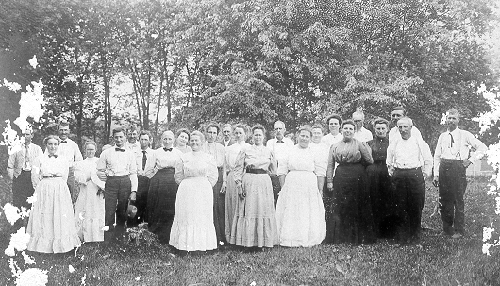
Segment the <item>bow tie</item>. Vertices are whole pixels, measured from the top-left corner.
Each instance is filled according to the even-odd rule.
[[[66,140],[63,140],[59,143],[67,143],[67,141]]]
[[[56,158],[59,156],[56,154],[52,155],[48,155],[49,158],[53,158],[52,157]]]
[[[125,149],[117,148],[115,148],[115,151],[120,152],[125,152]]]
[[[174,149],[172,148],[168,148],[164,147],[163,150],[166,152],[171,151]]]
[[[281,140],[280,140],[275,143],[285,143]]]

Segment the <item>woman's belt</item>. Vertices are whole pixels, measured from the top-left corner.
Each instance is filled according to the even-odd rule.
[[[60,175],[44,175],[43,178],[62,178],[62,176]]]
[[[268,172],[266,170],[262,169],[246,168],[246,173],[255,174],[268,174]]]
[[[175,172],[175,168],[173,167],[168,167],[164,168],[158,169],[158,172],[164,172],[171,173]]]

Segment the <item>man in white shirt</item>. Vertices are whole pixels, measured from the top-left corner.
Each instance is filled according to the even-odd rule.
[[[361,142],[367,142],[373,140],[373,136],[372,132],[367,129],[363,126],[364,122],[364,113],[361,111],[357,111],[352,114],[352,118],[356,125],[356,130],[354,136],[354,138]]]
[[[451,109],[447,111],[446,117],[447,131],[441,134],[438,140],[434,156],[434,184],[439,186],[439,197],[441,217],[443,224],[443,233],[454,238],[461,238],[464,234],[464,195],[467,186],[466,173],[466,169],[473,161],[481,159],[487,150],[486,145],[473,136],[469,131],[458,129],[459,115],[458,109]],[[470,148],[475,149],[474,158],[470,158]]]
[[[106,181],[105,186],[105,225],[107,229],[105,233],[105,241],[109,242],[113,239],[119,239],[121,235],[125,232],[125,225],[127,218],[127,200],[136,201],[138,183],[137,176],[137,161],[134,153],[129,149],[125,148],[125,143],[126,139],[124,130],[120,127],[115,127],[112,132],[115,144],[113,148],[109,148],[102,152],[97,164],[97,175],[101,180]]]
[[[396,106],[391,112],[391,122],[393,126],[390,130],[388,136],[389,134],[389,142],[401,139],[401,136],[398,130],[397,124],[398,120],[402,118],[407,116],[406,113],[406,109],[400,106]],[[411,136],[417,138],[424,140],[423,139],[421,133],[417,127],[416,126],[412,126],[411,131]]]
[[[130,126],[128,130],[127,131],[127,141],[125,145],[125,148],[132,150],[135,153],[141,153],[141,148],[140,144],[137,139],[138,139],[138,131],[135,126]]]
[[[137,165],[137,175],[138,181],[137,194],[135,204],[137,208],[137,212],[135,217],[127,222],[127,227],[133,227],[147,220],[147,198],[149,187],[149,177],[146,176],[145,171],[154,150],[150,148],[152,137],[149,131],[145,130],[141,130],[139,136],[140,152],[136,152],[135,154]]]
[[[432,156],[429,147],[424,141],[411,135],[412,123],[411,118],[404,117],[399,120],[397,124],[401,139],[390,143],[387,152],[387,166],[394,190],[394,196],[396,204],[395,211],[400,223],[397,227],[397,239],[400,244],[417,243],[420,241],[421,223],[422,210],[425,202],[425,179],[431,176],[432,168]]]
[[[274,125],[275,138],[268,140],[266,145],[274,154],[277,166],[278,167],[280,163],[287,155],[289,151],[295,144],[288,138],[284,137],[286,130],[285,124],[281,121],[276,121]],[[280,184],[279,179],[275,174],[271,174],[271,179],[273,184],[273,188],[275,196],[275,203],[277,199],[277,195],[281,189],[281,185]]]
[[[38,157],[43,154],[42,149],[37,145],[31,142],[32,140],[33,132],[30,127],[23,131],[25,143],[21,145],[20,149],[9,156],[7,170],[9,179],[12,180],[12,189],[13,205],[19,208],[24,207],[29,210],[30,204],[25,200],[34,194],[34,189],[31,178],[31,172],[33,161]]]
[[[82,155],[76,142],[75,142],[68,138],[70,131],[70,127],[68,121],[61,121],[58,128],[58,132],[60,140],[61,140],[57,151],[58,155],[64,157],[68,160],[70,167],[67,182],[71,195],[73,203],[75,203],[78,196],[79,189],[77,187],[75,181],[74,172],[75,162],[82,161],[83,159]]]

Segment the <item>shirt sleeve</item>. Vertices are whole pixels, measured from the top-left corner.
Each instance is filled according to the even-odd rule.
[[[184,160],[184,156],[180,156],[182,157],[175,163],[175,171],[174,178],[177,184],[181,184],[180,183],[184,178],[183,165]]]
[[[243,174],[244,172],[244,166],[245,152],[245,148],[242,148],[237,157],[235,162],[234,173],[234,179],[236,183],[241,183]]]
[[[335,166],[334,151],[336,144],[335,144],[330,147],[328,158],[327,173],[326,171],[327,179],[327,183],[333,183],[333,179]]]
[[[157,150],[155,150],[150,152],[149,157],[147,160],[144,170],[144,176],[147,176],[148,178],[152,178],[156,172],[155,168],[156,164]],[[141,163],[142,165],[142,160]]]
[[[358,147],[362,158],[365,162],[369,164],[373,164],[374,162],[371,152],[371,149],[366,143],[362,142],[358,142]]]
[[[434,176],[439,176],[439,170],[441,157],[442,151],[442,146],[441,148],[442,142],[443,134],[441,134],[438,139],[433,159],[434,159],[434,164],[433,168]]]
[[[476,138],[475,138],[473,134],[467,131],[465,131],[467,135],[466,139],[466,143],[468,144],[475,149],[474,156],[474,157],[469,160],[474,161],[479,160],[483,158],[487,151],[487,146]]]
[[[9,178],[12,179],[13,179],[13,177],[17,152],[13,153],[14,154],[9,155],[8,161],[8,165],[7,169]]]
[[[67,181],[67,177],[68,179],[70,165],[68,161],[63,159],[60,160],[64,167],[62,169],[62,178],[65,180],[63,181]],[[61,158],[60,156],[59,158]]]
[[[74,156],[75,162],[80,161],[84,160],[83,159],[83,157],[79,149],[78,144],[77,145],[75,141],[73,146],[74,152]]]
[[[313,152],[314,164],[314,172],[316,176],[326,177],[326,169],[327,163],[325,166],[325,160],[322,158],[321,157],[322,153],[321,150],[317,150],[317,152]],[[318,148],[321,148],[321,146],[318,146]]]
[[[275,157],[274,152],[271,151],[270,153],[270,157],[269,172],[272,174],[276,174],[277,172],[277,161]]]
[[[108,154],[107,150],[106,150],[102,152],[100,157],[97,163],[96,169],[99,171],[105,172],[106,170],[106,166],[107,154]]]
[[[137,176],[137,171],[138,171],[137,167],[136,154],[134,152],[130,151],[129,154],[129,170],[130,174],[136,174]]]
[[[432,173],[433,159],[430,149],[429,145],[424,141],[420,141],[423,143],[422,146],[422,153],[424,164],[423,169],[424,175],[425,173],[427,177],[431,176]]]
[[[33,187],[34,189],[37,186],[41,179],[41,162],[40,157],[37,157],[32,164],[31,179]]]
[[[387,152],[386,165],[390,168],[394,166],[394,160],[395,140],[390,142],[388,147]]]
[[[208,165],[208,169],[206,170],[207,174],[206,175],[212,187],[217,183],[219,174],[218,172],[217,163],[214,157],[210,155],[207,154],[206,158]]]

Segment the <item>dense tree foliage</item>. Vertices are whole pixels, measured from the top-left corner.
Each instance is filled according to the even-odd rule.
[[[379,116],[387,117],[393,105],[404,105],[429,142],[436,140],[442,112],[451,107],[458,107],[465,116],[464,124],[489,108],[478,89],[483,84],[489,91],[497,86],[497,77],[490,63],[491,55],[483,40],[495,20],[492,0],[334,0],[252,0],[246,1],[196,0],[100,0],[6,0],[0,8],[0,63],[3,68],[0,77],[23,83],[42,78],[48,103],[44,127],[63,115],[74,122],[77,139],[90,138],[105,142],[113,121],[134,122],[157,133],[163,128],[180,126],[197,127],[208,121],[260,123],[269,126],[276,119],[284,120],[291,129],[304,123],[323,120],[328,113],[339,112],[346,118],[359,107],[363,107],[369,119]],[[1,88],[2,120],[15,118],[16,96]],[[134,114],[117,115],[115,108],[117,97],[122,104],[134,106]],[[26,62],[34,55],[39,59],[40,66],[35,72]],[[131,81],[130,88],[117,96],[118,85]],[[165,121],[161,122],[160,114],[166,114]]]

